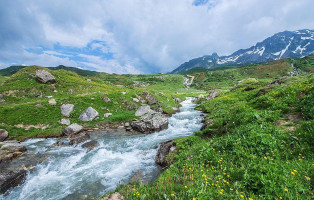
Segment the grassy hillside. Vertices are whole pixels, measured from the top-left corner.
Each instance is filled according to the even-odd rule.
[[[290,72],[294,72],[293,66],[297,68],[297,73],[313,73],[314,65],[314,55],[299,59],[284,59],[265,63],[235,67],[223,67],[215,69],[205,70],[193,69],[185,73],[190,75],[195,76],[195,78],[192,86],[200,88],[211,89],[220,89],[225,90],[236,85],[240,81],[247,78],[253,78],[262,79],[268,81],[284,76],[289,76]]]
[[[158,105],[152,105],[153,108],[161,106],[165,113],[174,113],[173,108],[180,105],[173,100],[173,96],[183,98],[187,96],[200,94],[198,90],[186,90],[183,84],[183,79],[181,75],[151,75],[147,76],[115,75],[110,76],[105,74],[102,78],[94,77],[83,77],[73,72],[62,70],[47,70],[56,77],[57,81],[55,84],[41,84],[36,81],[34,77],[37,69],[41,69],[43,67],[33,66],[24,68],[9,78],[4,85],[0,86],[0,93],[4,95],[5,102],[1,103],[0,112],[0,128],[7,129],[11,138],[19,139],[29,137],[51,135],[59,135],[61,131],[65,126],[58,123],[60,119],[65,117],[61,115],[60,106],[65,103],[71,103],[75,105],[74,111],[71,114],[70,118],[71,123],[77,123],[82,124],[86,127],[93,127],[108,121],[130,121],[135,118],[134,114],[136,110],[141,104],[133,101],[132,98],[140,97],[144,98],[143,92],[148,92],[159,100]],[[91,122],[80,122],[78,118],[81,112],[85,110],[90,105],[99,112],[99,118]],[[57,106],[49,105],[50,96],[57,101]],[[113,113],[112,117],[106,118],[102,117],[106,113]],[[102,99],[108,96],[112,101],[107,103]],[[116,86],[112,79],[119,80],[120,86]],[[28,125],[33,125],[38,127],[26,130]],[[140,85],[133,82],[136,80],[141,83]],[[73,94],[69,93],[72,89]],[[35,96],[43,96],[40,98]],[[44,129],[40,128],[47,127]]]
[[[289,78],[278,85],[273,85],[266,81],[243,81],[211,101],[200,100],[205,102],[198,107],[208,113],[206,120],[209,124],[207,128],[194,136],[175,140],[177,144],[177,150],[168,156],[168,160],[174,163],[153,183],[148,185],[136,183],[121,187],[117,190],[128,199],[249,199],[312,199],[314,182],[314,106],[314,79],[312,75]]]

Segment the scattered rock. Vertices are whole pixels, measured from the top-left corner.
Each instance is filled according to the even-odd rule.
[[[86,81],[91,82],[91,79],[87,79]]]
[[[283,77],[278,79],[277,79],[269,84],[269,86],[277,85],[281,84],[287,79],[289,78],[286,76]]]
[[[17,151],[23,152],[27,150],[26,147],[21,144],[16,142],[17,143],[9,142],[11,143],[6,143],[5,141],[4,145],[1,146],[1,150],[5,150],[10,151],[12,152]]]
[[[59,91],[55,90],[52,92],[56,93]]]
[[[60,120],[59,123],[62,124],[66,125],[70,125],[70,120],[68,119],[64,119],[64,118]]]
[[[46,98],[52,98],[54,96],[46,96]]]
[[[85,132],[82,132],[77,134],[71,135],[69,144],[72,145],[84,142],[85,141],[90,139],[90,135],[89,134]]]
[[[152,105],[157,103],[158,101],[159,100],[154,97],[148,94],[146,97],[146,99],[148,103],[148,104]]]
[[[132,98],[133,101],[137,103],[140,101],[140,100],[136,98]]]
[[[135,116],[142,116],[147,113],[153,111],[151,110],[149,105],[143,105],[139,108],[138,109],[135,114]]]
[[[124,125],[125,127],[129,127],[130,125],[129,121],[128,123],[127,121]]]
[[[199,95],[195,98],[200,99],[206,97],[202,94]]]
[[[8,190],[13,187],[15,187],[19,185],[24,183],[26,175],[27,175],[26,170],[14,171],[2,171],[1,169],[0,176],[0,193],[4,193]]]
[[[168,128],[168,119],[161,114],[162,113],[156,112],[151,110],[151,111],[142,116],[140,120],[136,120],[131,123],[132,128],[139,131],[143,133],[149,133],[163,130]]]
[[[102,200],[124,200],[124,198],[120,193],[116,192],[117,193],[114,193],[108,196],[103,198]]]
[[[38,82],[46,84],[49,83],[55,83],[56,81],[55,77],[52,74],[45,70],[37,70],[36,73],[36,78]]]
[[[82,121],[91,121],[96,118],[99,114],[94,108],[90,107],[89,107],[84,111],[82,112],[79,118]]]
[[[106,97],[104,97],[103,100],[107,103],[111,101],[110,98]]]
[[[50,105],[55,106],[57,103],[55,99],[50,99],[48,102]]]
[[[94,149],[95,147],[99,146],[99,143],[97,141],[93,140],[88,142],[87,142],[82,145],[83,148],[88,148],[90,150]]]
[[[4,141],[8,136],[8,132],[4,129],[0,129],[0,142]]]
[[[62,135],[66,135],[67,136],[73,134],[75,134],[81,131],[83,128],[82,126],[75,123],[73,124],[72,124],[64,129],[62,132]]]
[[[37,94],[33,96],[37,97],[35,98],[42,98],[42,94]]]
[[[111,114],[113,113],[105,113],[104,116],[106,118],[113,115]]]
[[[166,167],[170,165],[172,163],[168,163],[166,159],[166,156],[170,153],[168,152],[173,152],[176,148],[176,143],[173,142],[173,140],[172,140],[161,143],[160,147],[157,152],[155,159],[155,163],[161,166]]]
[[[220,93],[219,91],[214,91],[210,92],[210,93],[206,98],[207,101],[211,100],[218,96]]]
[[[74,92],[74,91],[71,87],[69,90],[70,95],[71,94],[75,93]]]
[[[0,103],[5,102],[5,101],[2,94],[0,94]]]
[[[43,105],[41,104],[36,104],[35,107],[41,107]]]
[[[72,104],[63,104],[61,107],[61,112],[63,116],[69,117],[71,112],[73,111],[74,107],[74,105]]]
[[[125,92],[120,92],[124,95],[127,93]]]

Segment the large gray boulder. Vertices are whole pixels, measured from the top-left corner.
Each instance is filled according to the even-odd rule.
[[[135,114],[135,116],[142,116],[147,113],[150,112],[152,112],[151,108],[149,108],[151,107],[147,105],[143,105],[139,108],[138,109]]]
[[[150,133],[163,130],[168,128],[168,119],[160,113],[159,112],[151,111],[142,116],[140,120],[136,120],[131,123],[131,125],[133,129],[143,133]]]
[[[56,81],[55,77],[52,74],[45,70],[37,70],[36,73],[36,78],[38,82],[46,84],[49,83],[55,83]]]
[[[74,105],[72,104],[63,104],[61,107],[61,112],[63,116],[69,117],[71,112],[73,111],[74,107]]]
[[[0,142],[4,141],[8,136],[8,132],[4,129],[0,129]]]
[[[155,163],[161,166],[166,167],[170,165],[172,163],[170,163],[166,160],[166,156],[170,153],[168,152],[173,152],[176,148],[176,143],[175,143],[171,140],[163,143],[161,143],[160,147],[157,152],[155,159]]]
[[[72,124],[64,129],[62,132],[62,135],[66,135],[67,136],[73,134],[75,134],[81,131],[82,129],[83,131],[83,127],[82,126],[75,123],[73,124]]]
[[[89,107],[84,111],[82,112],[79,118],[82,121],[91,121],[96,118],[99,114],[94,108],[90,107]]]

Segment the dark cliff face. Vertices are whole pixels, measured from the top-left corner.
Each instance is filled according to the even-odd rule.
[[[170,73],[181,73],[196,67],[209,68],[213,68],[217,66],[233,66],[250,64],[270,61],[285,58],[299,58],[310,55],[314,53],[314,30],[303,29],[305,30],[291,31],[286,31],[278,33],[266,39],[247,49],[243,49],[239,50],[228,56],[223,56],[219,57],[216,53],[209,55],[193,59],[181,65]]]

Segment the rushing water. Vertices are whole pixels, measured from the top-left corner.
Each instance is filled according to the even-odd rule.
[[[142,181],[151,181],[160,173],[160,169],[154,162],[154,158],[156,154],[158,145],[162,142],[176,138],[188,136],[199,130],[201,126],[201,112],[194,110],[195,104],[192,103],[192,98],[187,98],[183,103],[179,113],[173,115],[169,119],[169,129],[150,134],[136,135],[131,135],[121,130],[101,131],[93,133],[91,137],[99,142],[99,146],[90,151],[80,146],[68,146],[62,147],[52,146],[58,139],[31,139],[22,143],[27,146],[29,152],[41,157],[44,161],[37,165],[28,175],[24,184],[14,188],[4,196],[0,196],[0,199],[17,200],[17,199],[26,200],[43,199],[41,200],[56,199],[82,199],[96,197],[110,191],[114,190],[119,184],[128,182],[134,177],[138,178]]]

